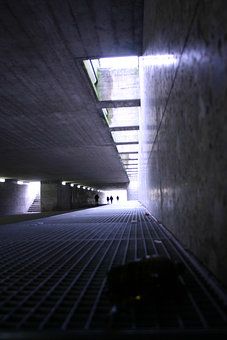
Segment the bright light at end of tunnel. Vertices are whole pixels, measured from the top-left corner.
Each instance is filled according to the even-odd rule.
[[[161,54],[159,55],[153,55],[141,57],[140,60],[142,61],[142,65],[145,66],[168,66],[176,64],[178,62],[178,58],[175,56],[171,54],[165,54],[161,55]]]

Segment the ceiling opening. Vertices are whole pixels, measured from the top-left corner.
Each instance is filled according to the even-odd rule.
[[[119,57],[101,58],[99,59],[100,67],[100,68],[117,69],[137,68],[138,68],[139,58],[136,56],[131,56],[129,57]]]
[[[136,55],[132,57],[105,58],[85,60],[84,63],[86,69],[94,90],[99,101],[102,102],[108,101],[108,107],[102,107],[102,113],[110,130],[113,140],[119,153],[119,157],[127,174],[130,175],[130,169],[129,164],[134,166],[134,170],[138,173],[138,165],[139,121],[140,106],[132,106],[131,101],[140,99],[139,74],[139,59]],[[115,101],[123,101],[125,105],[121,106],[115,105]],[[131,159],[137,161],[133,163],[127,161]]]
[[[105,58],[84,60],[84,64],[96,94],[99,100],[127,100],[138,99],[140,98],[139,75],[139,57],[121,57],[119,58]]]

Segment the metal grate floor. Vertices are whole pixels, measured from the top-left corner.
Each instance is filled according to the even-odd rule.
[[[149,306],[138,315],[132,316],[122,312],[115,321],[114,327],[119,331],[136,333],[179,332],[188,333],[197,331],[203,334],[214,331],[226,334],[227,326],[227,316],[223,303],[209,283],[190,259],[174,241],[165,229],[152,218],[141,205],[129,203],[123,206],[119,205],[106,206],[68,213],[41,219],[0,226],[0,288],[1,292],[0,311],[0,331],[69,331],[90,332],[103,331],[108,328],[109,311],[111,307],[106,294],[106,273],[113,266],[121,264],[149,255],[156,254],[163,255],[184,263],[186,269],[180,277],[181,284],[185,295],[184,301],[180,305],[171,299],[157,308]]]

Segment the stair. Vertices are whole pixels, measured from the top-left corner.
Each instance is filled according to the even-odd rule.
[[[30,206],[28,210],[29,213],[36,213],[40,212],[40,194],[37,194],[34,200]]]

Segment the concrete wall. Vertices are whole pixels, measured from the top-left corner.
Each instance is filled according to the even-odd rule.
[[[98,76],[97,90],[98,94],[100,100],[122,100],[139,99],[140,97],[139,83],[138,72],[138,68],[120,69],[108,69],[102,68],[104,69],[99,69]]]
[[[227,5],[225,1],[209,1],[145,0],[144,17],[144,24],[143,59],[141,63],[141,100],[142,106],[141,117],[140,191],[139,198],[160,221],[191,251],[210,269],[223,284],[227,285],[227,273],[226,269],[227,255],[226,201],[226,150],[227,72]],[[151,57],[156,54],[156,58]]]
[[[51,211],[56,211],[58,208],[57,191],[57,187],[58,183],[52,182],[41,182],[41,191],[40,195],[41,201],[41,210],[42,212]]]
[[[130,182],[127,188],[127,199],[130,200],[138,200],[138,182],[137,178],[133,178],[135,179],[130,179]]]
[[[77,186],[72,187],[68,184],[63,186],[60,181],[42,181],[41,184],[41,212],[50,211],[61,211],[59,210],[67,211],[71,209],[96,206],[95,202],[94,197],[97,193],[96,191],[86,190],[79,188],[75,187]],[[99,198],[99,204],[104,204],[104,193],[98,192]]]
[[[85,190],[81,188],[73,187],[72,190],[72,207],[75,208],[86,207],[91,206],[96,206],[95,200],[94,197],[97,193],[99,196],[99,204],[103,204],[106,203],[104,199],[104,194],[100,192],[88,190]]]
[[[0,182],[0,215],[12,215],[26,213],[35,198],[38,191],[36,191],[27,184],[18,185],[16,180],[6,180],[5,184]]]

